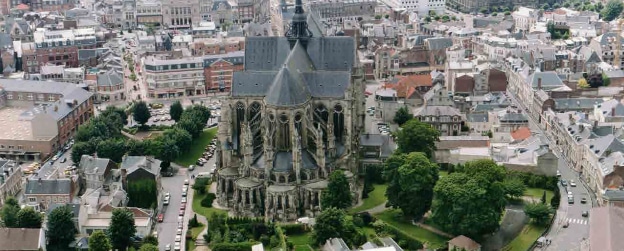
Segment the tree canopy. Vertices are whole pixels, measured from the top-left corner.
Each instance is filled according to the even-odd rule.
[[[130,237],[135,236],[136,232],[134,217],[133,213],[129,210],[125,208],[121,208],[117,209],[113,209],[112,216],[108,231],[113,248],[121,250],[125,250],[131,243]]]
[[[358,232],[352,221],[346,219],[346,214],[343,210],[335,208],[327,208],[321,212],[321,214],[317,217],[312,236],[313,242],[317,245],[323,245],[327,239],[334,238],[343,238],[343,240],[349,244],[361,245],[361,238],[362,234]]]
[[[156,245],[150,244],[144,244],[140,247],[139,251],[159,251],[158,247]]]
[[[17,215],[18,227],[23,228],[41,228],[43,220],[42,215],[34,210],[32,207],[25,207],[19,211]]]
[[[20,207],[17,200],[13,197],[8,197],[5,201],[5,203],[0,212],[0,216],[2,220],[3,226],[9,228],[13,228],[18,227],[18,220],[17,216],[20,210]]]
[[[181,104],[180,101],[175,101],[170,107],[169,113],[172,120],[176,121],[177,122],[179,121],[184,110],[184,109]]]
[[[133,109],[133,118],[137,123],[141,125],[145,125],[148,121],[151,116],[151,114],[147,105],[144,101],[140,101],[136,103],[135,102]]]
[[[329,179],[327,189],[324,190],[321,197],[321,206],[324,208],[328,208],[332,207],[342,209],[346,209],[352,205],[352,195],[350,189],[349,182],[343,171],[338,170],[331,173]]]
[[[619,17],[624,9],[624,5],[622,1],[618,0],[609,0],[600,13],[603,20],[606,21],[611,21]]]
[[[149,235],[145,237],[142,242],[142,245],[150,244],[156,246],[158,246],[158,240],[156,236],[152,235]]]
[[[400,126],[401,126],[411,119],[415,118],[414,117],[410,112],[406,106],[402,106],[404,107],[399,108],[395,114],[393,121],[399,125]]]
[[[549,204],[542,203],[531,203],[525,205],[524,210],[525,214],[530,218],[534,224],[541,226],[545,226],[550,218],[550,215],[553,211]]]
[[[424,153],[417,152],[413,152],[408,154],[398,154],[388,159],[392,162],[387,164],[385,172],[389,174],[390,178],[386,194],[390,206],[399,208],[403,211],[404,215],[420,219],[430,209],[433,197],[433,190],[438,178],[438,168],[437,164],[431,162]]]
[[[97,230],[92,233],[88,240],[89,250],[90,251],[109,251],[112,249],[112,245],[111,245],[107,235],[102,231],[101,230]]]
[[[396,134],[398,147],[398,151],[402,153],[419,152],[425,153],[430,158],[435,150],[435,142],[439,140],[440,133],[434,128],[427,124],[421,122],[416,119],[412,119],[405,123]]]
[[[69,244],[75,240],[75,234],[78,232],[76,228],[72,219],[73,217],[73,212],[70,207],[65,205],[57,208],[52,211],[48,216],[47,223],[47,230],[46,235],[48,242],[48,250],[57,251],[63,251],[68,249]]]
[[[437,183],[434,188],[434,198],[432,206],[432,220],[438,224],[443,230],[456,235],[465,235],[474,239],[479,239],[485,234],[491,233],[498,229],[500,220],[505,204],[505,193],[502,182],[505,178],[504,173],[504,168],[497,165],[492,160],[479,160],[468,162],[461,168],[456,168],[456,172],[442,178]]]

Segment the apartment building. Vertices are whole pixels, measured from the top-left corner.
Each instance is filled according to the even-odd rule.
[[[60,82],[64,82],[78,84],[83,82],[85,74],[84,73],[85,69],[81,67],[73,68],[66,68],[61,65],[42,65],[39,74],[30,74],[29,76],[31,80],[36,80],[47,81],[47,80]]]
[[[12,197],[16,196],[18,192],[22,189],[22,171],[20,167],[14,161],[10,160],[2,159],[0,162],[0,205],[3,205],[8,197]]]
[[[365,0],[350,0],[348,1],[314,1],[309,4],[310,12],[319,17],[319,21],[331,23],[342,23],[348,21],[359,21],[358,18],[369,19],[375,15],[375,9],[377,5],[377,1]]]
[[[603,62],[610,63],[608,64],[613,65],[614,59],[614,54],[617,48],[617,38],[615,32],[608,32],[592,39],[589,43],[589,47],[599,55]],[[624,60],[622,60],[621,65],[616,67],[620,69],[624,69]],[[624,45],[624,39],[620,34],[620,42]],[[620,57],[624,57],[624,51],[622,49]],[[624,48],[624,46],[621,45],[621,48]]]
[[[235,72],[242,71],[244,67],[244,51],[234,51],[223,54],[209,55],[203,57],[204,67],[204,72],[206,91],[209,92],[217,92],[230,91],[232,84],[232,77]]]
[[[220,38],[207,38],[195,39],[190,46],[194,56],[213,55],[224,54],[233,52],[238,51],[244,51],[245,41],[245,37],[234,37],[224,38],[218,37]]]
[[[4,79],[0,81],[0,128],[5,128],[0,130],[0,157],[25,161],[39,160],[51,155],[67,143],[80,126],[93,116],[93,110],[92,93],[78,87],[74,84],[58,82]]]
[[[168,55],[153,55],[142,58],[143,75],[144,79],[147,84],[149,97],[154,98],[162,98],[201,95],[206,92],[205,83],[203,61],[202,57],[175,57]]]
[[[513,12],[512,15],[515,24],[515,28],[517,32],[519,31],[523,31],[527,32],[537,21],[539,17],[539,12],[538,10],[525,7],[519,7],[518,10]]]
[[[40,179],[29,179],[26,184],[24,195],[26,199],[26,204],[31,206],[40,208],[43,211],[48,209],[49,205],[54,204],[59,204],[71,203],[73,198],[73,187],[72,180],[68,179]]]
[[[426,106],[417,111],[414,115],[415,118],[422,122],[430,125],[435,128],[439,131],[441,136],[459,136],[461,129],[462,124],[464,120],[465,122],[464,115],[459,112],[456,108],[449,106]]]
[[[162,3],[160,1],[152,0],[142,0],[136,2],[136,13],[137,25],[159,25],[163,23]]]
[[[54,65],[63,65],[67,67],[79,67],[78,50],[83,49],[94,49],[96,46],[95,30],[91,28],[64,30],[51,30],[40,28],[34,32],[35,55],[34,59],[29,57],[25,60],[23,69],[28,73],[39,73],[43,65],[51,64]]]
[[[39,12],[51,12],[56,11],[61,13],[67,10],[73,9],[79,2],[74,0],[34,0],[29,2],[25,2],[30,6],[32,11]]]
[[[189,28],[193,25],[197,24],[201,21],[199,1],[170,0],[162,0],[163,20],[163,25],[172,29],[177,28]]]

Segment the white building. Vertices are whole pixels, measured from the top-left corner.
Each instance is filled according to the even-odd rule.
[[[540,12],[535,9],[533,9],[525,7],[519,7],[518,10],[513,12],[512,16],[514,20],[515,26],[516,31],[529,31],[529,30],[537,21],[539,17],[539,13]]]

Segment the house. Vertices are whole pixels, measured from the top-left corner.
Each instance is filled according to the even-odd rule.
[[[609,206],[604,207],[595,207],[591,209],[590,214],[591,216],[589,221],[590,227],[589,236],[590,250],[611,251],[621,250],[624,245],[624,238],[621,238],[621,235],[624,231],[624,208]]]
[[[481,245],[473,240],[463,235],[461,235],[451,239],[448,243],[448,250],[454,250],[473,251],[481,251]]]
[[[24,228],[0,228],[0,251],[46,251],[46,238],[44,229],[40,228],[34,228],[30,229]]]
[[[73,190],[72,181],[69,179],[42,179],[40,178],[36,180],[28,179],[24,193],[24,197],[26,198],[26,204],[33,206],[42,208],[44,210],[48,209],[50,204],[61,203],[71,203],[73,198]]]
[[[15,162],[10,160],[0,160],[0,205],[3,205],[7,197],[11,196],[15,196],[22,188],[22,178],[23,174],[21,168],[17,167]]]
[[[369,165],[382,164],[384,160],[388,158],[393,152],[396,146],[392,139],[389,135],[373,134],[365,134],[360,136],[360,149],[361,165],[363,168]]]
[[[113,210],[118,208],[110,205],[105,205],[98,210],[89,207],[89,211],[85,212],[85,217],[81,216],[80,227],[80,234],[89,235],[98,230],[104,231],[108,228],[112,219],[112,214]],[[134,207],[124,207],[133,213],[136,230],[136,235],[143,236],[151,235],[153,222],[152,215],[154,213],[146,209],[142,209]]]
[[[67,206],[71,209],[72,213],[72,221],[73,221],[76,228],[77,229],[79,229],[79,220],[80,208],[80,204],[71,203],[65,204],[57,203],[53,203],[55,204],[50,204],[50,205],[46,213],[46,215],[50,215],[51,212],[56,209],[63,206]]]
[[[612,99],[613,100],[605,101],[600,104],[596,104],[594,110],[594,118],[599,122],[624,122],[624,106],[620,100]]]
[[[80,161],[79,166],[80,173],[83,174],[86,181],[86,188],[95,189],[102,187],[109,176],[112,169],[116,168],[115,163],[109,159],[103,158],[99,158],[87,155],[83,155]]]
[[[427,106],[420,109],[414,113],[415,118],[422,122],[429,124],[438,130],[442,136],[456,136],[460,133],[464,119],[463,118],[464,115],[459,112],[456,108],[449,106]]]
[[[124,156],[120,167],[122,179],[123,188],[127,190],[128,183],[136,181],[143,179],[153,179],[157,181],[157,187],[161,187],[160,176],[160,168],[158,165],[154,165],[153,160],[148,158],[144,156]]]
[[[481,159],[490,159],[491,152],[490,151],[490,138],[487,136],[440,136],[438,142],[436,142],[436,150],[434,156],[436,163],[448,163],[453,164],[464,163],[472,160]]]
[[[385,85],[386,88],[391,88],[395,90],[397,98],[404,99],[405,104],[413,106],[422,106],[424,102],[423,98],[424,94],[430,90],[432,86],[432,79],[430,74],[416,74],[418,75],[400,76],[396,76],[392,81],[392,82]]]

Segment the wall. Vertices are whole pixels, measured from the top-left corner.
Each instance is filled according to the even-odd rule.
[[[59,130],[58,132],[57,122],[51,115],[47,114],[40,113],[40,114],[35,115],[31,122],[32,134],[35,139],[44,138],[53,138],[57,137]]]

